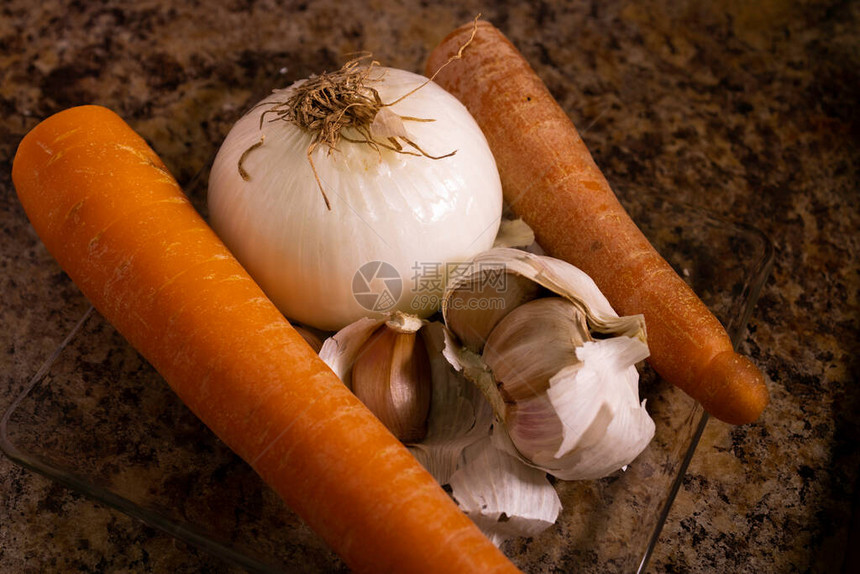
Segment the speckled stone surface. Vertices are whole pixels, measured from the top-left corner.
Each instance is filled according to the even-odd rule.
[[[610,181],[631,193],[656,188],[762,230],[773,240],[776,260],[741,347],[765,371],[773,401],[758,423],[736,428],[714,421],[708,423],[650,565],[653,572],[839,572],[848,561],[845,550],[859,545],[850,510],[857,502],[860,433],[858,411],[858,199],[860,68],[860,3],[831,1],[601,2],[316,2],[232,1],[216,7],[207,3],[31,2],[8,0],[0,6],[0,319],[0,410],[5,410],[88,305],[40,244],[16,200],[10,177],[12,157],[22,135],[42,118],[73,104],[100,103],[116,110],[150,141],[182,182],[198,172],[246,99],[271,85],[337,66],[348,53],[366,49],[388,65],[419,71],[429,50],[449,31],[480,12],[518,45],[574,120]],[[231,569],[211,556],[0,458],[0,572],[225,572]]]

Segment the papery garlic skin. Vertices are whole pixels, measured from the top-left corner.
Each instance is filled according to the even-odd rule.
[[[483,348],[491,331],[514,309],[537,296],[540,287],[528,279],[512,276],[505,281],[504,289],[495,289],[489,285],[480,292],[475,292],[468,288],[457,289],[447,294],[444,301],[445,307],[448,317],[448,327],[457,333],[463,345],[473,351],[478,352]],[[487,301],[492,300],[492,305],[478,305],[480,299]],[[448,312],[447,309],[456,309],[456,312]]]
[[[373,85],[383,102],[392,102],[422,85],[416,92],[384,110],[389,114],[434,120],[426,122],[402,121],[410,139],[431,155],[456,154],[438,160],[342,141],[334,152],[319,145],[312,155],[319,183],[306,156],[313,135],[286,121],[269,121],[267,102],[287,100],[293,87],[273,93],[234,125],[218,152],[210,173],[208,205],[213,228],[287,318],[325,330],[337,330],[364,316],[377,316],[397,310],[426,317],[438,308],[444,281],[420,281],[424,267],[443,278],[448,263],[465,261],[492,246],[501,217],[502,203],[501,185],[495,162],[480,128],[462,104],[437,85],[411,72],[381,67],[373,71]],[[400,296],[390,308],[369,309],[355,299],[353,281],[361,266],[378,260],[392,266],[399,278]],[[249,178],[246,182],[237,170],[240,161]],[[320,184],[330,202],[330,211],[321,196]]]
[[[588,342],[576,350],[583,363],[579,368],[561,370],[550,382],[550,387],[544,396],[549,407],[545,414],[548,421],[557,421],[561,432],[555,435],[547,434],[539,441],[533,436],[524,437],[525,432],[517,421],[507,423],[511,446],[523,459],[563,480],[590,480],[604,477],[630,464],[654,438],[655,424],[647,412],[644,401],[639,402],[637,364],[648,356],[647,346],[639,340],[623,336],[616,338]]]
[[[507,274],[517,275],[528,279],[555,294],[566,298],[581,306],[588,317],[589,328],[594,332],[616,335],[625,335],[647,341],[645,321],[643,315],[619,316],[591,278],[580,269],[564,261],[550,257],[512,248],[500,247],[481,252],[468,263],[472,269],[486,271],[494,268]],[[445,303],[447,299],[461,287],[474,279],[468,274],[463,274],[447,285],[442,307],[444,322],[450,329],[453,319],[450,315],[458,311]]]
[[[448,484],[452,475],[463,462],[463,450],[490,435],[493,417],[491,408],[478,389],[454,369],[444,355],[452,343],[450,332],[439,322],[430,322],[421,330],[429,353],[432,382],[432,394],[428,432],[423,440],[408,446],[413,455],[435,478],[442,485]]]
[[[562,506],[557,492],[547,479],[545,472],[523,465],[514,457],[495,447],[489,436],[465,449],[464,464],[451,476],[452,495],[462,509],[497,546],[509,538],[523,536],[536,536],[554,524],[558,517]]]

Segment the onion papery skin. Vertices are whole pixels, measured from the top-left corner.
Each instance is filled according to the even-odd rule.
[[[295,86],[275,92],[235,123],[216,155],[209,178],[208,207],[212,227],[287,318],[325,330],[337,330],[363,317],[397,310],[425,317],[436,311],[442,299],[445,271],[492,247],[502,215],[502,191],[496,164],[482,131],[462,104],[432,81],[388,109],[398,115],[434,120],[429,122],[404,121],[408,136],[429,155],[440,156],[457,150],[453,156],[440,159],[413,156],[341,140],[335,151],[319,145],[311,156],[332,209],[326,205],[306,153],[314,136],[290,122],[267,115],[260,124],[268,102],[286,101]],[[397,269],[402,293],[394,306],[374,310],[354,297],[354,279],[359,268],[377,260]],[[427,81],[425,77],[401,70],[379,67],[373,71],[371,85],[385,102],[392,102]],[[241,155],[262,139],[264,143],[247,154],[241,164],[250,177],[246,182],[238,170]],[[372,292],[382,292],[384,284],[377,280],[369,284]]]

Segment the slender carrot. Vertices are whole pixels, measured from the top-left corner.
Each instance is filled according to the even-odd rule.
[[[519,51],[490,23],[467,24],[449,34],[431,54],[426,69],[428,77],[441,68],[434,80],[464,103],[485,133],[497,161],[507,202],[534,230],[539,244],[551,255],[569,262],[588,272],[620,314],[645,314],[653,367],[663,378],[683,389],[715,417],[736,425],[756,420],[769,400],[763,375],[749,359],[736,353],[723,326],[651,245],[624,210],[570,120]],[[474,31],[475,39],[463,50],[462,58],[442,68],[461,48]]]
[[[100,312],[150,361],[193,412],[260,474],[308,524],[357,572],[519,572],[480,532],[409,453],[345,387],[282,316],[194,210],[160,159],[122,119],[103,107],[85,106],[62,111],[39,124],[22,140],[13,164],[13,182],[30,221],[50,252]]]

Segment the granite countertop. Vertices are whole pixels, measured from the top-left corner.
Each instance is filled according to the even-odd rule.
[[[860,63],[858,2],[667,2],[656,0],[593,2],[334,2],[232,1],[220,6],[150,0],[135,3],[33,2],[9,0],[0,9],[0,277],[2,334],[0,411],[5,410],[87,307],[86,301],[40,244],[16,199],[10,176],[13,153],[22,136],[43,117],[72,105],[95,102],[113,108],[149,140],[181,182],[199,171],[248,97],[275,83],[338,67],[346,54],[366,50],[388,65],[421,72],[428,51],[451,30],[481,12],[521,49],[571,116],[610,182],[629,191],[663,189],[687,202],[760,229],[775,245],[774,265],[740,347],[765,372],[773,401],[758,422],[740,427],[709,421],[650,563],[653,572],[839,572],[860,539],[851,526],[860,463],[858,401],[858,210]],[[222,561],[0,457],[0,572],[228,572]]]

